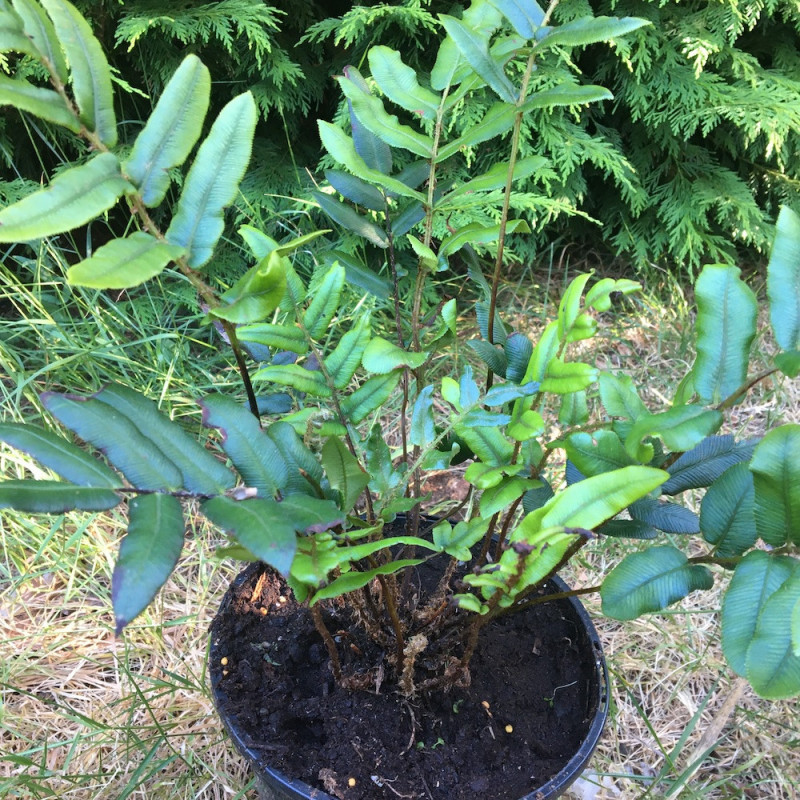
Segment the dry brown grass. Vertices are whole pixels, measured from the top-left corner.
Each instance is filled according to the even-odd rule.
[[[31,798],[204,798],[256,797],[254,792],[242,792],[250,779],[220,731],[206,684],[207,629],[215,608],[236,568],[210,561],[208,541],[188,541],[181,567],[161,594],[155,606],[132,625],[123,640],[115,640],[108,596],[111,561],[123,527],[95,517],[86,528],[103,568],[92,576],[93,590],[86,574],[77,586],[73,578],[85,565],[65,555],[30,557],[29,572],[0,594],[0,656],[3,702],[0,723],[0,796]],[[4,521],[6,541],[23,532],[10,530],[16,522]],[[59,535],[68,535],[72,524],[68,519]],[[24,757],[25,761],[14,763],[8,756]]]
[[[208,624],[235,567],[214,562],[207,530],[188,540],[181,565],[154,606],[128,628],[124,640],[114,640],[108,588],[117,544],[125,528],[121,520],[86,516],[36,523],[9,518],[0,519],[0,557],[10,581],[0,589],[0,796],[75,800],[131,798],[193,798],[197,800],[256,798],[245,767],[219,730],[207,687],[205,664]],[[596,617],[612,673],[613,705],[608,727],[589,771],[573,796],[585,800],[613,798],[796,798],[800,783],[800,720],[796,701],[775,703],[758,700],[728,669],[719,650],[716,610],[725,576],[720,576],[717,591],[690,598],[670,613],[622,624]],[[665,380],[692,362],[679,314],[666,310],[659,325],[653,325],[649,309],[637,322],[605,321],[610,336],[602,355],[610,363],[621,362],[647,386],[647,399],[656,404],[666,395]],[[777,417],[800,419],[800,387],[786,380],[778,389],[768,381],[734,414],[733,430],[757,432]],[[593,584],[624,544],[586,555],[567,576],[574,586]],[[522,306],[519,313],[535,329],[538,312]],[[599,602],[589,598],[588,607],[598,613]],[[0,453],[0,473],[10,469]],[[758,346],[769,351],[767,339]]]

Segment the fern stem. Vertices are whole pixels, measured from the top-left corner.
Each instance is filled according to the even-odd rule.
[[[378,575],[378,580],[381,586],[383,598],[386,608],[390,618],[395,637],[396,647],[397,669],[398,673],[402,673],[405,657],[405,644],[402,627],[397,610],[397,605],[394,593],[384,575]]]
[[[425,229],[423,242],[426,247],[430,248],[433,232],[434,198],[436,179],[436,172],[439,144],[442,133],[444,110],[444,105],[450,88],[445,86],[437,114],[434,130],[427,195]],[[420,350],[419,334],[420,326],[420,316],[422,296],[425,283],[426,273],[422,266],[422,260],[420,259],[416,280],[412,312],[412,342],[415,352]]]
[[[257,400],[254,391],[247,364],[236,331],[235,325],[227,320],[220,320],[223,328],[228,338],[243,384],[248,401],[248,405],[251,412],[257,419],[260,419]]]
[[[311,607],[311,615],[315,628],[323,640],[329,655],[332,670],[334,677],[337,682],[341,682],[342,677],[341,664],[335,642],[323,619],[319,604],[313,604]]]
[[[394,234],[391,223],[388,201],[387,200],[384,215],[388,242],[387,255],[393,282],[393,295],[396,333],[399,348],[405,347],[402,324],[402,313],[400,301],[399,284],[394,243]],[[402,384],[403,396],[400,417],[400,427],[403,461],[406,465],[408,462],[408,456],[407,414],[409,398],[409,386],[410,370],[405,366],[402,375]]]
[[[750,378],[717,406],[715,410],[722,411],[727,410],[735,404],[738,399],[739,399],[758,383],[773,374],[780,371],[777,367],[772,367],[761,372]]]
[[[246,361],[236,333],[235,325],[227,320],[219,318],[219,321],[227,337],[236,362],[247,398],[250,411],[258,419],[259,415],[257,402]],[[221,306],[218,295],[212,287],[206,283],[198,271],[190,266],[186,257],[181,255],[175,262],[183,275],[187,278],[210,310]],[[152,219],[140,196],[136,194],[129,201],[131,207],[139,219],[144,230],[150,233],[159,241],[166,242],[167,240],[163,233]]]
[[[518,154],[522,118],[523,114],[521,108],[527,97],[527,93],[537,54],[536,43],[534,43],[527,63],[516,105],[520,110],[516,113],[511,142],[511,149],[501,215],[497,251],[491,285],[491,291],[487,335],[487,339],[490,344],[494,344],[494,319],[496,311],[500,274],[504,258],[504,250],[514,173]],[[540,27],[548,25],[551,16],[560,0],[551,0]],[[491,388],[494,372],[489,368],[486,382],[487,390]]]
[[[515,614],[533,606],[552,601],[585,595],[598,592],[602,589],[600,585],[596,585],[577,589],[573,589],[555,593],[543,595],[532,598],[520,603],[517,603],[504,609],[497,614],[497,618],[509,614]]]

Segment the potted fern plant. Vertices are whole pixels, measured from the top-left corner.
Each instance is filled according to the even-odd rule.
[[[20,243],[62,234],[127,201],[138,226],[69,269],[70,283],[100,289],[135,287],[174,263],[197,289],[236,359],[249,408],[220,393],[199,399],[204,426],[218,433],[213,450],[193,438],[130,386],[110,385],[90,397],[48,391],[40,399],[47,410],[96,453],[35,425],[0,424],[0,440],[31,455],[61,479],[0,482],[0,506],[29,514],[128,507],[129,524],[113,575],[112,595],[118,633],[148,605],[180,560],[187,502],[234,540],[226,554],[255,562],[228,594],[212,637],[211,663],[214,692],[224,712],[241,690],[227,725],[263,775],[269,797],[556,797],[574,777],[596,742],[607,702],[598,643],[574,596],[598,589],[605,613],[622,620],[662,609],[733,571],[721,613],[723,648],[731,666],[767,698],[800,693],[799,613],[800,425],[776,426],[759,441],[738,442],[722,431],[726,412],[757,382],[778,371],[795,378],[800,369],[799,220],[788,208],[782,212],[768,280],[770,319],[780,352],[768,374],[747,375],[758,303],[733,266],[708,265],[697,280],[697,359],[664,410],[647,408],[630,379],[574,357],[597,332],[597,316],[639,288],[636,282],[578,276],[566,288],[555,315],[536,342],[508,325],[497,300],[509,237],[530,227],[510,210],[546,207],[540,196],[518,190],[548,171],[543,158],[520,156],[521,115],[608,100],[608,91],[572,80],[558,57],[561,49],[626,35],[644,24],[631,18],[582,18],[557,27],[534,1],[475,0],[460,18],[441,15],[444,36],[430,76],[416,74],[395,50],[373,46],[367,58],[372,84],[353,67],[337,80],[348,102],[348,125],[319,122],[320,139],[335,164],[316,200],[322,211],[382,255],[383,274],[336,251],[308,284],[289,258],[327,231],[278,242],[251,226],[240,231],[256,262],[232,287],[215,289],[202,274],[223,232],[223,215],[248,165],[256,118],[253,98],[245,93],[224,106],[197,150],[174,208],[163,210],[173,170],[187,161],[202,133],[210,82],[208,70],[192,55],[180,65],[129,152],[118,152],[110,71],[87,23],[66,0],[13,0],[0,6],[0,48],[34,58],[49,74],[50,89],[17,77],[1,79],[0,100],[75,132],[92,146],[89,159],[62,172],[50,185],[0,212],[0,242]],[[591,586],[568,590],[554,575],[585,547],[599,547],[608,537],[629,537],[645,543]],[[475,289],[473,355],[451,370],[433,369],[464,337],[464,308],[443,295],[436,275],[457,260]],[[425,473],[466,463],[467,491],[432,521],[423,517]],[[389,297],[390,323],[381,327],[366,313],[344,329],[338,314],[349,281]],[[488,140],[507,135],[510,157],[466,181],[452,181],[449,165]],[[535,715],[559,729],[575,728],[575,755],[525,727]],[[512,691],[504,706],[477,681],[481,673]],[[528,678],[522,668],[557,654],[548,677]],[[375,752],[389,721],[400,724],[405,736]],[[562,622],[554,640],[541,639],[548,606]],[[701,490],[700,515],[669,498]],[[489,247],[496,260],[485,276],[474,251]],[[476,96],[486,107],[479,119],[462,119]],[[156,207],[170,219],[165,231],[152,218]],[[301,662],[311,670],[304,679],[286,669]],[[375,717],[378,702],[390,704],[384,724]],[[258,738],[262,725],[288,738]],[[661,534],[691,537],[682,549]],[[350,717],[367,725],[353,735]]]

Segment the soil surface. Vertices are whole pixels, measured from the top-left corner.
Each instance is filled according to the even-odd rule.
[[[470,667],[470,686],[408,700],[398,695],[381,668],[384,654],[359,631],[351,633],[345,610],[326,608],[325,621],[336,634],[345,674],[362,673],[368,677],[366,691],[344,691],[334,683],[325,649],[306,608],[296,606],[285,583],[268,567],[253,564],[232,586],[212,627],[211,677],[218,708],[246,744],[264,757],[262,763],[341,800],[395,800],[400,797],[433,800],[520,800],[553,777],[578,750],[598,707],[595,653],[567,600],[540,604],[485,627]]]

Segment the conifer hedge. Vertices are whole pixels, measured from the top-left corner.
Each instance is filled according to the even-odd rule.
[[[545,245],[577,242],[641,266],[655,261],[689,273],[705,262],[731,262],[744,256],[752,261],[767,250],[779,204],[798,205],[800,101],[800,7],[791,0],[560,0],[554,19],[561,22],[587,14],[646,17],[654,24],[609,45],[567,49],[542,63],[535,79],[544,85],[564,79],[610,87],[615,97],[605,103],[532,112],[525,123],[521,155],[544,154],[552,167],[522,195],[515,213],[526,217],[538,233],[516,256],[527,262]],[[242,207],[255,214],[273,195],[309,195],[311,173],[321,180],[324,162],[313,120],[337,115],[333,77],[348,63],[360,65],[367,46],[380,43],[399,49],[407,63],[424,70],[439,32],[438,13],[460,13],[449,0],[294,2],[290,0],[191,0],[178,4],[161,0],[75,0],[110,54],[120,82],[132,88],[119,112],[121,148],[137,134],[137,119],[147,119],[151,102],[187,51],[196,52],[213,71],[212,104],[218,108],[245,88],[253,92],[261,115],[250,176],[243,184]],[[36,125],[8,110],[0,116],[0,203],[12,202],[28,182],[73,157],[68,138],[57,155],[37,145]],[[479,147],[465,154],[462,170],[467,174],[495,161],[496,154]],[[458,125],[468,127],[490,104],[488,96],[463,109]],[[541,136],[540,113],[551,117],[547,136]],[[485,222],[482,208],[466,212]]]

